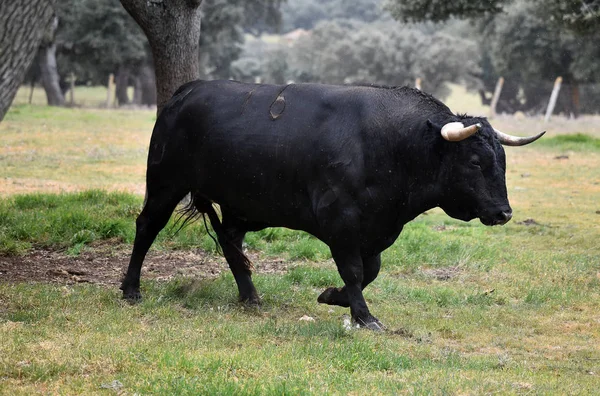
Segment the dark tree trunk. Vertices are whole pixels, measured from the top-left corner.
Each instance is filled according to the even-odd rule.
[[[16,0],[6,1],[2,0],[0,6],[0,122],[8,110],[20,85],[36,54],[49,22],[53,15],[54,0]]]
[[[40,72],[40,78],[46,94],[48,106],[64,106],[65,100],[59,82],[60,78],[57,71],[56,54],[55,32],[58,26],[58,18],[55,16],[49,26],[44,39],[43,39],[38,51],[37,61]]]
[[[126,66],[122,65],[118,68],[115,80],[115,84],[116,86],[115,91],[115,95],[119,106],[128,105],[130,101],[127,90],[128,90],[130,78],[130,69]]]
[[[578,118],[580,114],[580,108],[581,110],[580,101],[580,95],[579,84],[576,82],[574,82],[572,88],[572,101],[574,112],[575,119],[576,118]]]
[[[137,105],[153,106],[157,104],[156,87],[156,80],[154,72],[151,66],[147,64],[143,64],[137,69],[135,80],[135,86],[133,103]]]
[[[141,95],[140,100],[140,104],[148,106],[152,106],[157,104],[157,96],[156,85],[157,83],[155,75],[150,65],[145,64],[141,67],[139,71],[140,85],[140,93]]]
[[[157,110],[159,114],[164,105],[179,86],[186,82],[199,78],[199,52],[200,22],[201,16],[200,7],[202,0],[120,0],[123,6],[142,28],[148,39],[152,51],[156,74]]]
[[[141,79],[138,74],[134,79],[134,90],[133,103],[136,105],[141,105],[142,103],[142,83]]]

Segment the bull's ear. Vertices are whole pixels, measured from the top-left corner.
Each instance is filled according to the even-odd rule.
[[[438,132],[438,133],[440,132],[443,125],[433,120],[429,119],[427,119],[427,125],[432,129]]]

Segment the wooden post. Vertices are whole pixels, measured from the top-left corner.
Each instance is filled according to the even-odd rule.
[[[562,77],[557,77],[555,81],[554,85],[548,105],[544,120],[546,122],[548,122],[554,110],[560,89],[562,81]]]
[[[110,95],[113,93],[114,89],[114,75],[112,72],[109,76],[107,88],[107,90],[106,107],[109,108],[111,104],[111,97],[114,97],[114,95]]]
[[[422,90],[422,79],[420,78],[416,78],[415,83],[415,88],[419,90]]]
[[[70,106],[73,107],[74,105],[74,91],[76,78],[73,72],[71,72],[70,75],[70,91],[69,95],[70,99]]]
[[[492,118],[496,116],[496,108],[503,86],[504,82],[504,78],[500,77],[497,82],[490,106],[490,117],[493,117]]]

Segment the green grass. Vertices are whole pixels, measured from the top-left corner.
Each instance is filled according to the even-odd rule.
[[[316,305],[312,282],[298,283],[293,276],[259,275],[255,277],[261,292],[270,295],[261,310],[247,309],[235,303],[234,281],[229,274],[216,279],[197,282],[182,279],[169,282],[144,282],[147,299],[136,307],[122,303],[116,291],[93,286],[59,287],[48,285],[0,285],[0,300],[4,304],[0,333],[5,341],[0,347],[1,390],[5,393],[27,393],[41,390],[65,393],[95,392],[117,379],[127,393],[254,393],[258,394],[305,393],[392,393],[402,391],[434,393],[469,389],[473,393],[533,391],[537,393],[593,393],[598,379],[590,373],[597,371],[597,331],[584,325],[592,323],[594,313],[579,310],[579,306],[565,305],[558,309],[546,309],[530,302],[527,297],[501,304],[490,301],[476,301],[453,282],[444,288],[415,289],[410,279],[395,279],[385,276],[385,282],[396,284],[396,290],[376,290],[382,297],[372,304],[391,327],[385,334],[343,329],[340,316],[346,310]],[[560,335],[560,326],[584,326],[566,339]],[[304,313],[317,319],[314,323],[297,322]]]
[[[0,393],[28,393],[32,392],[91,393],[118,381],[125,393],[238,393],[263,394],[399,392],[438,393],[474,392],[593,393],[597,382],[600,331],[596,316],[600,308],[599,252],[597,246],[561,243],[585,232],[598,238],[598,229],[571,229],[565,235],[547,226],[513,223],[501,228],[487,228],[477,222],[463,223],[449,219],[438,211],[432,211],[409,224],[397,242],[384,253],[382,275],[364,292],[373,312],[390,328],[383,334],[343,329],[341,316],[348,310],[316,304],[316,297],[327,286],[342,286],[334,266],[317,246],[317,261],[297,256],[297,246],[314,241],[305,234],[280,228],[253,234],[264,255],[281,255],[280,243],[288,246],[286,260],[297,260],[285,274],[255,274],[255,282],[263,301],[262,309],[248,309],[238,304],[235,282],[229,272],[215,279],[180,278],[167,282],[143,281],[144,302],[133,307],[121,301],[118,290],[92,286],[63,286],[0,283],[0,378]],[[16,228],[5,224],[24,224],[27,235],[18,234],[19,242],[62,248],[108,237],[130,243],[140,198],[126,194],[92,191],[83,193],[18,195],[0,201],[4,231]],[[157,248],[186,248],[193,238],[201,244],[203,226],[196,223],[175,236],[166,233],[159,238]],[[297,321],[304,314],[317,319],[310,323]],[[437,271],[450,270],[448,278],[437,278]],[[547,243],[562,247],[548,249]]]
[[[0,394],[94,394],[98,393],[147,394],[491,394],[595,394],[600,376],[600,214],[600,156],[597,136],[583,127],[579,134],[553,133],[527,148],[507,148],[507,186],[515,218],[503,227],[485,227],[477,221],[466,223],[453,220],[436,208],[409,223],[396,243],[383,253],[381,275],[364,291],[371,310],[389,329],[382,334],[342,327],[348,309],[317,304],[315,299],[326,287],[342,285],[327,247],[310,235],[286,229],[271,229],[249,234],[245,241],[251,253],[283,260],[283,273],[264,272],[259,260],[254,280],[264,305],[259,310],[238,305],[236,283],[229,272],[214,278],[178,278],[167,281],[142,280],[143,302],[133,306],[123,302],[116,287],[4,282],[0,273]],[[152,111],[127,112],[123,111],[52,109],[25,105],[12,108],[0,128],[0,259],[39,247],[75,255],[103,240],[118,246],[131,245],[142,200],[145,152],[154,116]],[[204,249],[215,253],[214,244],[200,221],[176,233],[173,218],[156,242],[153,249]],[[525,135],[542,127],[528,128],[504,131]],[[314,322],[298,321],[304,314],[315,318]],[[499,118],[499,123],[519,123]],[[555,159],[567,151],[569,158]]]
[[[596,151],[600,151],[600,138],[596,138],[585,134],[577,133],[579,134],[567,135],[559,135],[539,140],[539,145],[555,149],[559,149],[563,151],[583,151],[587,150]]]
[[[75,86],[74,95],[75,106],[94,107],[106,107],[107,90],[106,86]],[[28,86],[22,86],[18,91],[12,105],[23,105],[30,104],[29,99],[31,95],[31,104],[33,105],[42,106],[47,104],[47,100],[45,92],[42,87],[35,87],[32,96],[31,93],[31,88]],[[65,98],[68,105],[70,104],[70,95],[68,92]],[[129,97],[133,98],[133,93],[130,88]],[[111,98],[111,105],[114,105],[114,98]]]

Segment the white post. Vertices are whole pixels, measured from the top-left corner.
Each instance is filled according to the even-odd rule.
[[[504,79],[503,77],[500,77],[497,82],[490,106],[490,115],[492,118],[496,116],[496,107],[503,87]]]
[[[419,90],[422,90],[422,84],[421,86],[422,80],[421,78],[416,78],[415,83],[415,88]]]
[[[548,122],[554,110],[560,89],[562,81],[562,77],[557,77],[554,84],[553,90],[551,94],[544,120],[546,122]]]

